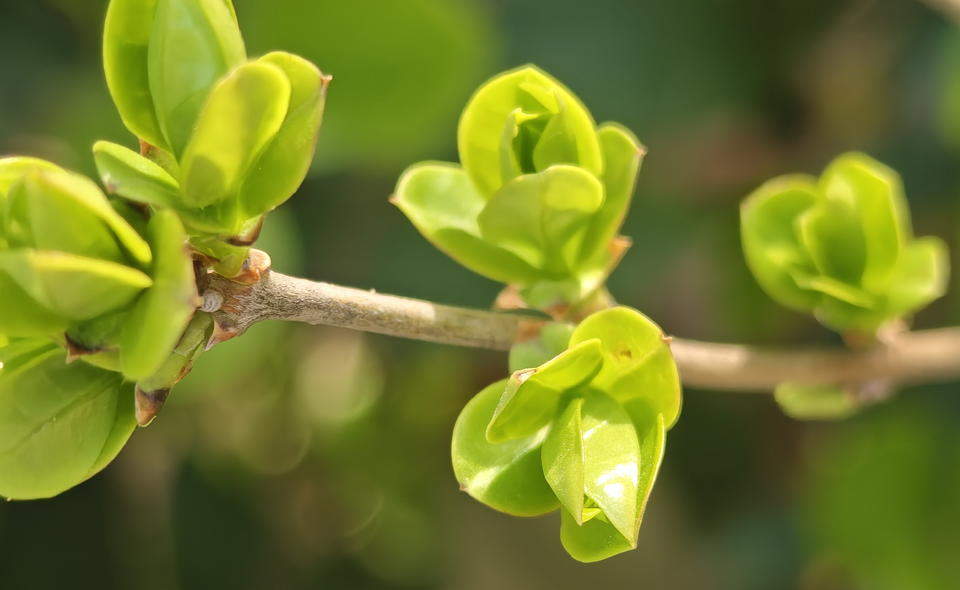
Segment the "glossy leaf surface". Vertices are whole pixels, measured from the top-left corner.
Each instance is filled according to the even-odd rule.
[[[681,387],[678,371],[666,338],[659,326],[641,313],[627,307],[618,307],[595,313],[582,322],[572,334],[570,345],[574,346],[582,342],[594,339],[601,340],[604,358],[603,367],[590,386],[606,393],[629,408],[633,403],[648,407],[653,413],[662,413],[668,427],[672,426],[679,415],[681,404]]]
[[[246,57],[244,45],[231,6],[222,0],[157,0],[157,7],[149,41],[148,56],[148,78],[157,118],[165,139],[175,156],[182,154],[210,91],[218,79],[243,62]]]
[[[544,478],[540,457],[540,446],[546,434],[546,429],[530,437],[494,444],[488,441],[485,433],[506,383],[499,381],[482,390],[465,406],[457,420],[453,433],[452,452],[453,469],[462,489],[479,501],[497,510],[519,516],[534,516],[555,510],[558,505],[556,497]]]
[[[604,199],[600,209],[591,221],[589,229],[584,239],[582,259],[602,266],[608,259],[607,252],[623,223],[633,196],[636,180],[645,151],[637,138],[627,128],[615,123],[605,123],[599,127],[597,134],[604,163],[604,170],[601,178],[604,188]]]
[[[632,534],[625,536],[604,515],[599,515],[579,525],[571,514],[565,510],[561,510],[561,528],[560,535],[563,546],[574,559],[585,562],[595,562],[632,549],[636,547],[636,539],[645,510],[662,462],[665,446],[666,430],[662,415],[653,418],[649,414],[641,416],[634,416],[634,421],[640,441],[639,473],[637,483],[637,506]]]
[[[7,236],[11,246],[29,247],[53,251],[59,251],[117,262],[131,262],[142,265],[149,264],[151,259],[149,245],[110,205],[105,196],[92,181],[79,175],[59,170],[28,173],[12,187],[8,194],[9,206],[7,220],[9,230]]]
[[[603,359],[600,340],[593,339],[583,342],[567,350],[538,367],[515,372],[509,380],[487,429],[487,439],[493,443],[532,435],[548,424],[554,417],[563,392],[577,387],[591,380],[599,370]]]
[[[312,163],[323,112],[327,86],[330,80],[312,63],[300,57],[285,52],[273,52],[258,60],[278,67],[288,79],[291,89],[289,103],[282,125],[267,147],[259,155],[244,179],[239,198],[246,216],[255,216],[274,209],[292,196],[302,183]]]
[[[158,0],[111,0],[108,7],[103,36],[103,61],[107,84],[112,98],[125,125],[134,135],[161,149],[166,149],[167,142],[159,123],[150,89],[148,62],[150,40],[157,8]]]
[[[583,169],[567,165],[555,165],[537,174],[520,176],[506,184],[492,197],[477,217],[482,236],[487,240],[512,252],[531,265],[549,274],[570,274],[577,269],[581,261],[579,257],[585,231],[593,215],[600,207],[604,200],[603,187],[596,177]]]
[[[639,504],[638,496],[639,472],[641,466],[640,445],[634,423],[621,405],[603,394],[592,393],[572,401],[552,427],[543,445],[542,455],[543,467],[546,478],[567,512],[581,525],[595,514],[584,514],[585,497],[603,513],[604,517],[622,535],[632,543],[636,541],[636,515]]]
[[[259,154],[275,136],[284,120],[290,100],[291,86],[287,77],[280,68],[263,62],[253,62],[239,67],[215,86],[199,117],[183,156],[181,184],[185,202],[192,207],[204,207],[236,196],[247,173]]]

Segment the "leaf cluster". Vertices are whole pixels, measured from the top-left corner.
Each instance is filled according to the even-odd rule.
[[[500,74],[481,86],[464,109],[458,128],[458,144],[461,164],[426,162],[413,165],[401,175],[392,200],[431,243],[466,267],[482,275],[518,288],[528,306],[544,309],[579,303],[600,288],[623,254],[624,245],[614,241],[628,209],[644,149],[629,131],[613,122],[598,126],[580,100],[555,79],[532,65]]]
[[[536,346],[543,349],[545,358],[537,367],[517,369],[507,380],[496,382],[477,394],[462,411],[454,429],[452,452],[454,471],[464,491],[490,507],[519,516],[535,516],[561,509],[561,542],[570,555],[581,561],[597,561],[635,547],[643,513],[662,460],[666,433],[680,414],[681,390],[678,372],[666,339],[658,326],[637,311],[622,306],[593,314],[572,331],[551,328]],[[515,359],[531,360],[530,345],[525,342]]]
[[[937,237],[914,238],[900,178],[893,170],[861,153],[848,153],[834,160],[819,179],[801,175],[782,176],[766,182],[745,200],[741,208],[741,235],[746,261],[760,285],[772,297],[789,308],[812,312],[822,324],[841,332],[872,336],[884,325],[911,314],[943,295],[949,278],[947,246]]]

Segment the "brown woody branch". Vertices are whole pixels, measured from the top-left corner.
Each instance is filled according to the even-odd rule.
[[[239,334],[256,322],[272,319],[341,327],[425,341],[506,351],[517,341],[534,336],[547,319],[531,315],[467,309],[298,278],[267,270],[253,284],[241,284],[210,274],[205,296],[220,306],[215,315],[220,329],[216,338],[221,341]],[[873,348],[857,351],[840,348],[775,349],[736,344],[722,344],[674,338],[671,344],[685,386],[739,392],[768,392],[784,381],[812,384],[832,384],[855,387],[871,384],[906,384],[960,379],[960,327],[932,330],[900,333]]]

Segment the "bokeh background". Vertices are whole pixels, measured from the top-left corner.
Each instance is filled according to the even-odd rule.
[[[525,520],[497,514],[458,492],[448,461],[449,436],[457,411],[474,392],[505,373],[504,355],[320,328],[266,323],[204,356],[154,426],[137,433],[118,461],[101,475],[52,501],[0,505],[0,588],[283,589],[557,589],[590,587],[695,589],[914,590],[960,588],[960,391],[955,383],[915,388],[844,423],[804,424],[783,417],[769,396],[687,390],[683,417],[669,434],[666,461],[642,527],[639,550],[589,567],[570,560],[559,545],[557,515]],[[455,159],[455,120],[473,88],[496,71],[533,61],[567,83],[600,119],[621,121],[633,129],[650,149],[625,232],[636,241],[610,285],[618,300],[646,311],[670,332],[685,337],[782,345],[835,342],[809,318],[781,309],[761,293],[746,270],[738,247],[737,204],[744,195],[769,176],[792,171],[817,172],[838,152],[862,149],[902,171],[919,234],[937,234],[955,244],[960,218],[960,33],[949,13],[954,0],[591,0],[236,0],[250,53],[282,48],[305,55],[334,76],[315,171],[296,197],[269,219],[262,243],[282,272],[451,303],[484,307],[496,296],[497,285],[470,273],[430,247],[386,200],[401,169],[419,159]],[[104,0],[0,0],[0,152],[38,155],[93,174],[90,144],[101,137],[131,144],[107,96],[98,58]],[[960,321],[955,292],[920,314],[918,327]]]

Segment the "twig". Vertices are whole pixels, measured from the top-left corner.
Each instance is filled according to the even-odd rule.
[[[219,341],[240,334],[257,321],[275,319],[341,327],[419,340],[507,351],[513,343],[533,335],[547,320],[539,316],[467,309],[308,280],[268,271],[253,285],[242,285],[211,274],[207,290],[224,296],[222,307],[214,314],[221,329]],[[901,333],[883,344],[867,350],[853,351],[841,348],[769,349],[737,344],[721,344],[674,338],[671,344],[684,384],[691,387],[742,392],[768,392],[784,381],[812,384],[860,385],[883,380],[901,384],[942,381],[960,378],[960,327]]]

